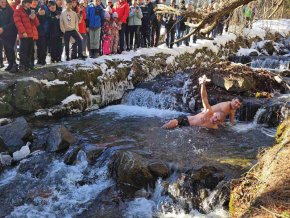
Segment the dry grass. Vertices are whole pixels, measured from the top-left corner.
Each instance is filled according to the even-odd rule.
[[[263,218],[272,217],[282,217],[286,218],[290,217],[290,163],[289,159],[290,155],[290,118],[282,123],[277,132],[277,136],[276,140],[280,142],[260,155],[258,163],[241,179],[233,181],[230,206],[231,217],[259,217]]]

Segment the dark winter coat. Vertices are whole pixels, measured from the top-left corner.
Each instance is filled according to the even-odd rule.
[[[34,10],[35,10],[36,14],[40,24],[37,28],[39,36],[43,36],[47,35],[48,31],[48,15],[49,11],[46,5],[42,5],[42,7],[40,4],[40,2],[36,8],[30,8]],[[45,15],[39,15],[38,12],[41,7],[44,11],[45,11]]]
[[[24,6],[19,5],[15,11],[13,16],[16,28],[17,28],[19,36],[20,39],[24,38],[23,35],[23,33],[27,33],[28,37],[29,38],[33,38],[33,40],[37,40],[38,38],[38,33],[37,28],[39,25],[39,21],[37,17],[37,15],[32,21],[29,17],[29,16],[31,12],[30,10],[26,10],[22,7]]]
[[[14,38],[17,34],[17,29],[16,29],[14,21],[13,16],[14,11],[13,10],[10,6],[6,6],[6,8],[0,8],[0,27],[3,28],[4,31],[0,36],[3,39],[7,39]]]
[[[64,34],[61,32],[60,25],[60,19],[57,19],[57,15],[58,17],[59,15],[58,11],[54,11],[56,12],[49,12],[48,15],[48,28],[49,30],[48,37],[51,39],[60,37]]]

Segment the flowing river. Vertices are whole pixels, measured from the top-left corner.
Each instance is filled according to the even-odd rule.
[[[96,144],[107,148],[94,164],[89,164],[80,154],[76,165],[66,165],[63,161],[63,153],[53,154],[43,151],[34,152],[29,159],[35,158],[36,162],[27,170],[23,170],[19,165],[6,170],[0,176],[0,217],[91,217],[84,214],[85,210],[93,205],[96,198],[106,198],[103,192],[111,187],[115,187],[116,183],[111,177],[108,170],[108,163],[113,153],[118,149],[133,150],[149,158],[162,160],[171,167],[171,176],[166,180],[170,185],[174,182],[180,173],[188,169],[209,165],[220,166],[224,171],[227,178],[234,178],[240,176],[242,172],[254,162],[259,149],[273,144],[275,129],[256,124],[260,110],[253,122],[238,122],[234,127],[227,125],[218,130],[210,130],[203,128],[193,127],[180,128],[173,130],[165,130],[160,127],[167,121],[185,112],[176,111],[183,107],[175,102],[175,98],[165,92],[161,95],[154,95],[144,86],[137,89],[132,91],[126,96],[121,104],[107,107],[97,111],[56,120],[32,120],[31,124],[35,135],[40,139],[50,126],[57,124],[63,124],[83,143]],[[154,189],[143,190],[146,196],[130,197],[122,199],[122,204],[116,209],[105,203],[101,206],[109,211],[107,217],[136,217],[140,218],[161,217],[228,217],[228,212],[221,207],[223,201],[216,204],[213,209],[205,210],[202,214],[198,207],[187,212],[163,190],[162,179],[158,179]],[[209,196],[203,203],[203,209],[210,203],[212,196]],[[178,89],[184,89],[184,84],[172,88],[173,93]],[[176,83],[176,80],[171,78],[171,82]],[[94,217],[100,217],[96,213]]]

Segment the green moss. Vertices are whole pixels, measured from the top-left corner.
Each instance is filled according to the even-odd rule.
[[[234,192],[231,192],[230,196],[229,205],[229,209],[230,217],[234,217],[235,212],[236,210],[234,206],[234,202],[235,198],[234,196]]]

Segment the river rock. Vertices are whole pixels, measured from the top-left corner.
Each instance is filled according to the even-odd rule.
[[[13,108],[9,103],[2,101],[0,101],[0,115],[3,116],[11,116],[13,113]]]
[[[13,159],[12,158],[8,153],[4,153],[4,152],[0,154],[0,169],[2,165],[2,167],[11,165]]]
[[[117,151],[113,156],[109,165],[109,168],[112,175],[112,177],[116,179],[118,183],[125,185],[130,185],[138,189],[143,188],[141,187],[146,187],[149,185],[153,185],[155,180],[149,169],[148,169],[146,160],[140,155],[137,154],[130,151]]]
[[[77,145],[72,145],[74,146],[70,146],[68,150],[66,152],[64,156],[64,163],[69,164],[67,165],[71,165],[74,164],[78,153],[81,148],[81,146]]]
[[[170,171],[167,165],[164,163],[160,161],[156,161],[148,164],[148,168],[152,174],[153,175],[156,177],[160,177],[164,178],[169,176],[170,172]]]
[[[3,147],[0,150],[4,150],[9,152],[12,153],[18,150],[23,146],[24,146],[27,141],[32,138],[32,131],[29,126],[27,122],[23,117],[18,117],[20,118],[17,118],[12,122],[6,125],[2,126],[0,126],[0,137],[3,141],[5,145],[4,145],[0,143],[0,147]]]
[[[77,218],[90,217],[114,218],[118,218],[122,217],[122,209],[125,209],[125,205],[122,200],[122,196],[120,192],[115,186],[108,188],[104,190],[99,194],[97,198],[89,202],[91,204],[85,210],[76,216]]]
[[[221,181],[224,179],[224,175],[222,171],[213,166],[205,166],[199,169],[193,169],[189,170],[179,177],[179,178],[175,184],[169,186],[168,191],[175,199],[184,199],[184,204],[183,202],[185,208],[200,208],[200,204],[202,203],[204,199],[208,197],[210,193],[210,191],[214,190],[219,183]]]
[[[22,147],[19,151],[15,151],[13,154],[13,160],[18,161],[19,161],[27,157],[30,153],[29,145],[32,144],[28,142],[25,146]]]
[[[68,129],[61,125],[56,125],[51,128],[47,139],[47,150],[53,152],[60,151],[66,149],[72,144],[76,141],[75,137],[70,133]]]
[[[37,152],[33,154],[28,158],[24,160],[21,161],[18,168],[18,173],[22,173],[23,174],[28,172],[30,173],[32,177],[40,179],[40,178],[44,178],[49,172],[49,171],[48,167],[51,162],[52,158],[51,154],[47,152],[41,151],[42,152]]]
[[[243,92],[249,90],[251,90],[255,88],[255,82],[253,78],[245,76],[236,76],[230,75],[232,76],[227,76],[219,74],[213,74],[212,82],[217,86],[226,89],[227,91],[238,92]]]
[[[81,150],[85,152],[88,162],[92,162],[96,160],[102,152],[104,149],[104,147],[101,147],[95,144],[92,144],[86,143],[82,145]]]

